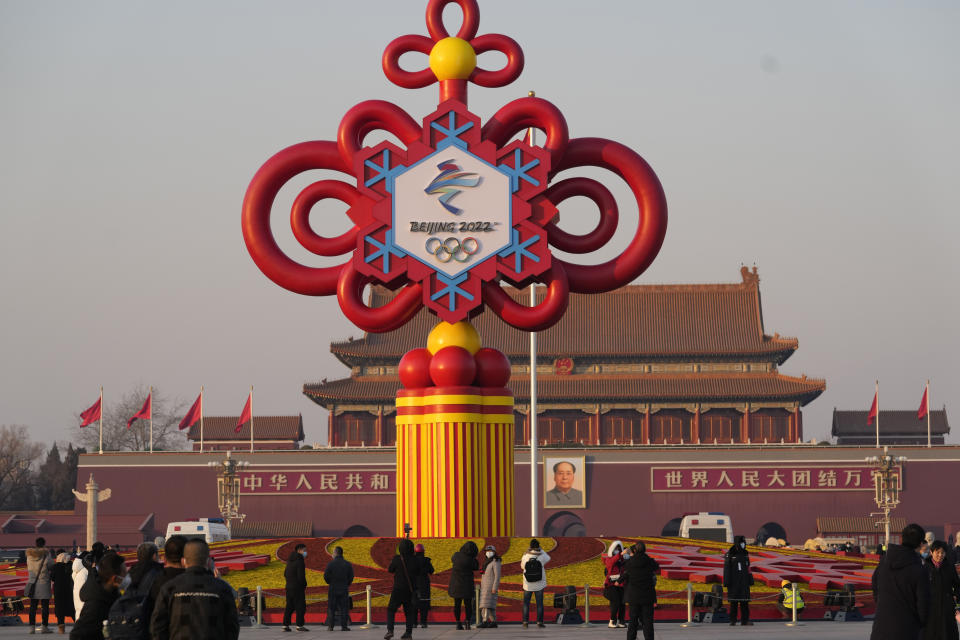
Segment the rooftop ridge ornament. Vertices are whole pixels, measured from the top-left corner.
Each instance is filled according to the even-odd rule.
[[[659,251],[666,233],[667,207],[661,183],[643,158],[620,143],[599,138],[570,138],[563,114],[550,102],[530,95],[502,106],[485,124],[467,109],[467,84],[497,88],[515,82],[524,68],[524,55],[518,43],[503,34],[478,35],[480,11],[476,0],[429,0],[425,16],[429,36],[403,35],[387,45],[381,61],[387,79],[404,88],[421,88],[439,82],[439,107],[419,123],[399,106],[375,99],[356,104],[341,120],[335,141],[313,141],[292,145],[270,158],[253,177],[243,201],[242,228],[249,253],[262,272],[283,288],[306,295],[336,295],[343,313],[360,329],[371,332],[392,331],[409,321],[424,305],[449,324],[465,320],[488,308],[507,323],[521,330],[539,331],[557,322],[566,310],[569,292],[600,293],[628,284],[646,270]],[[640,208],[637,229],[624,252],[612,259],[595,265],[572,264],[552,255],[551,247],[570,254],[591,254],[607,245],[617,230],[620,213],[614,196],[600,181],[580,176],[553,181],[558,172],[584,166],[603,168],[625,180]],[[290,218],[294,237],[308,252],[325,257],[347,257],[340,265],[316,268],[297,263],[279,248],[270,229],[270,213],[279,190],[299,173],[316,169],[334,170],[352,177],[356,184],[325,178],[302,188],[292,204]],[[593,200],[600,212],[600,223],[586,235],[571,234],[558,228],[559,204],[576,195]],[[346,203],[352,228],[337,237],[320,236],[309,223],[312,206],[329,197]],[[541,303],[531,308],[515,302],[499,284],[505,282],[522,288],[535,282],[548,285]],[[382,284],[398,294],[382,308],[370,308],[361,298],[365,285]],[[464,20],[453,37],[442,24],[443,9],[453,1],[461,8]],[[402,70],[398,60],[407,51],[429,55],[429,67],[416,71]],[[502,70],[488,70],[477,67],[477,55],[496,50],[508,58]],[[546,132],[545,144],[538,147],[513,137],[531,127]],[[393,134],[404,148],[386,141],[366,148],[363,140],[376,129]],[[449,184],[440,179],[439,164],[455,171]]]

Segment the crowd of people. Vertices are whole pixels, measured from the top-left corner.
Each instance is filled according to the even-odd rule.
[[[603,591],[610,601],[610,627],[627,627],[627,640],[634,640],[642,628],[645,640],[653,639],[653,609],[656,602],[656,577],[659,571],[657,562],[646,554],[645,543],[639,542],[625,550],[622,543],[616,541],[604,558],[606,579]],[[494,545],[485,547],[481,558],[480,550],[473,541],[467,541],[451,558],[451,567],[447,593],[453,600],[453,615],[457,630],[470,630],[475,623],[477,628],[494,628],[498,627],[496,610],[502,572],[503,559]],[[422,629],[427,627],[427,616],[430,606],[430,575],[434,570],[431,559],[426,555],[423,545],[415,545],[411,541],[402,538],[387,570],[394,575],[387,612],[387,630],[383,640],[391,640],[394,636],[397,610],[403,609],[406,627],[399,640],[410,640],[418,620]],[[528,628],[531,622],[530,604],[535,603],[535,623],[540,628],[544,627],[544,595],[548,582],[545,568],[551,558],[536,539],[531,539],[529,547],[522,556],[520,562],[522,581],[522,628]],[[627,603],[630,607],[629,624],[625,613]],[[474,620],[478,608],[481,620]],[[479,591],[479,602],[473,601]],[[476,580],[479,573],[479,590]]]
[[[128,570],[122,557],[99,542],[75,557],[61,550],[51,553],[42,537],[26,552],[28,575],[25,594],[29,601],[29,633],[54,633],[49,624],[51,597],[59,633],[64,634],[68,617],[74,621],[70,636],[73,640],[130,639],[176,640],[196,638],[234,640],[240,635],[235,591],[218,576],[206,542],[175,535],[165,541],[162,565],[157,546],[146,541],[138,547],[136,561]],[[910,524],[901,532],[901,543],[886,548],[871,580],[877,609],[870,640],[958,640],[960,581],[955,567],[958,557],[955,549],[925,533],[919,525]],[[653,619],[659,564],[647,554],[642,540],[627,548],[615,540],[603,554],[604,577],[603,594],[609,602],[609,628],[627,628],[627,640],[635,640],[641,630],[645,640],[654,639]],[[494,545],[481,550],[469,540],[452,556],[448,593],[452,600],[456,629],[497,628],[497,603],[504,561]],[[402,609],[406,624],[400,640],[411,640],[415,626],[426,628],[431,604],[431,577],[435,568],[423,545],[402,538],[387,570],[394,576],[388,606],[386,640],[393,639],[397,612]],[[754,625],[750,618],[752,576],[746,540],[738,535],[724,557],[723,580],[729,606],[730,624]],[[544,628],[544,600],[550,556],[534,538],[521,558],[523,629],[531,623],[530,603],[535,602],[535,624]],[[324,572],[328,600],[327,627],[350,631],[350,586],[354,581],[354,568],[336,546]],[[297,543],[286,561],[283,631],[291,631],[290,622],[295,615],[296,631],[305,632],[307,545]],[[776,605],[785,618],[804,609],[803,597],[784,579]]]
[[[93,544],[90,550],[74,557],[60,550],[55,556],[46,548],[45,538],[37,538],[34,547],[27,551],[28,578],[24,594],[31,602],[28,616],[29,633],[54,633],[49,627],[49,603],[52,594],[59,633],[66,634],[66,618],[74,620],[70,635],[71,640],[186,640],[200,638],[215,640],[235,640],[240,636],[235,591],[217,576],[206,541],[174,535],[164,542],[164,563],[159,563],[159,550],[155,544],[146,542],[138,546],[136,562],[128,570],[123,556],[99,542]],[[36,616],[39,608],[39,626]]]
[[[877,607],[870,640],[958,640],[958,622],[960,618],[956,608],[960,602],[960,583],[955,566],[958,559],[954,551],[945,542],[935,540],[917,524],[910,524],[901,531],[901,544],[890,544],[873,574],[872,586]]]

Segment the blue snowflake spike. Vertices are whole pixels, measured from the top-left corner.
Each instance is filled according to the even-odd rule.
[[[369,188],[381,180],[385,180],[385,188],[388,193],[393,193],[394,183],[394,178],[402,172],[406,168],[405,165],[399,164],[391,168],[390,166],[390,149],[384,149],[383,154],[383,165],[378,165],[369,159],[364,161],[365,166],[376,171],[378,174],[365,181],[364,186]]]
[[[370,235],[365,236],[365,242],[374,246],[377,250],[364,258],[365,263],[370,263],[376,259],[382,257],[383,263],[383,268],[382,270],[385,274],[390,272],[390,255],[402,258],[406,256],[406,253],[396,247],[394,243],[394,234],[393,229],[388,229],[385,234],[385,238],[382,244]]]
[[[540,262],[540,257],[526,250],[526,248],[538,241],[541,236],[535,235],[520,243],[520,235],[518,229],[512,229],[511,238],[511,244],[506,248],[498,253],[498,257],[507,258],[511,255],[514,255],[515,265],[514,271],[519,274],[521,271],[523,257],[531,258],[534,262]]]
[[[528,175],[527,172],[535,167],[540,163],[539,159],[535,159],[524,165],[522,164],[522,151],[519,149],[514,149],[514,168],[504,163],[497,166],[511,177],[511,189],[514,194],[520,187],[519,181],[522,179],[536,187],[540,185],[539,181]]]
[[[449,296],[448,308],[451,312],[455,310],[456,304],[456,297],[459,295],[470,301],[474,301],[474,296],[457,285],[462,283],[469,277],[469,273],[464,273],[452,279],[447,277],[443,273],[437,272],[437,281],[446,286],[443,289],[431,295],[431,301],[435,301],[444,296]]]
[[[437,148],[440,149],[452,145],[465,149],[467,148],[467,143],[459,138],[460,135],[473,127],[474,123],[470,121],[459,127],[455,127],[455,121],[456,111],[449,111],[448,118],[449,125],[444,127],[436,122],[431,122],[431,128],[447,136],[437,144]]]

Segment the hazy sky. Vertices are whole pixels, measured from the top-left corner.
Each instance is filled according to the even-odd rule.
[[[329,352],[329,342],[361,333],[344,320],[334,298],[307,298],[280,289],[261,274],[245,251],[240,228],[241,198],[252,175],[272,153],[303,140],[334,139],[341,116],[357,101],[373,98],[392,100],[419,120],[436,106],[437,86],[409,92],[387,82],[379,65],[383,49],[396,35],[424,33],[424,0],[241,2],[42,2],[0,1],[0,391],[0,423],[29,425],[39,440],[67,439],[77,414],[105,387],[107,402],[140,383],[191,402],[204,384],[206,415],[237,415],[253,383],[256,414],[304,414],[307,442],[326,441],[326,413],[301,395],[303,382],[349,375]],[[960,230],[957,188],[960,183],[960,5],[956,2],[665,2],[553,0],[482,0],[480,33],[507,33],[523,46],[527,63],[519,82],[502,89],[470,88],[471,109],[485,120],[500,106],[532,89],[564,111],[572,136],[606,136],[631,146],[650,162],[665,187],[671,215],[665,245],[641,283],[736,282],[740,263],[759,265],[766,331],[799,337],[800,348],[781,371],[826,378],[828,391],[805,409],[805,437],[827,437],[833,407],[867,409],[879,377],[882,408],[916,409],[927,377],[935,406],[946,404],[955,429],[960,428],[959,267],[953,252]],[[346,229],[343,207],[316,207],[314,227],[331,235]],[[568,230],[592,229],[593,210],[575,201],[561,211]],[[300,258],[285,221],[293,188],[273,214],[285,246]],[[632,232],[630,202],[618,184],[624,230],[616,238],[619,247]],[[405,67],[423,67],[425,56],[406,56]],[[486,54],[480,64],[498,67],[499,54]]]

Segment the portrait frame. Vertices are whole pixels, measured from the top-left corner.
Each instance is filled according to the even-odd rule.
[[[543,480],[542,503],[544,509],[586,509],[586,501],[585,456],[557,456],[543,457]],[[569,493],[577,492],[580,501],[570,501],[565,498],[561,500],[556,496],[557,486],[555,479],[554,467],[562,463],[567,463],[574,466],[574,480]]]

